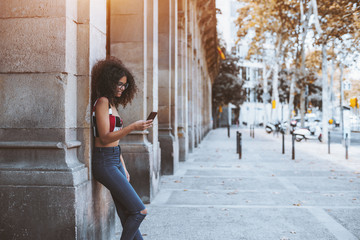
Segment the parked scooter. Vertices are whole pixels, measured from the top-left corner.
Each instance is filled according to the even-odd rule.
[[[297,126],[297,121],[296,120],[292,120],[291,122],[290,120],[290,134],[293,134],[294,131],[298,129]]]
[[[268,122],[265,127],[265,131],[270,134],[270,133],[275,132],[285,132],[286,130],[286,122],[280,123],[282,122],[278,121],[274,123]]]
[[[302,128],[294,130],[293,133],[295,136],[295,140],[298,142],[302,141],[303,139],[308,140],[319,140],[321,143],[322,139],[321,129],[319,126],[315,126],[315,127],[306,128]]]

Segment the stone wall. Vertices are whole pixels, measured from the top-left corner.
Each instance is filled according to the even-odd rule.
[[[151,202],[158,190],[161,175],[175,173],[180,161],[184,161],[210,129],[211,121],[211,84],[214,76],[209,69],[209,47],[205,46],[204,30],[200,28],[203,11],[197,0],[23,0],[16,1],[2,0],[0,4],[0,209],[0,239],[114,239],[115,210],[109,191],[91,177],[91,155],[93,141],[90,118],[90,70],[97,60],[105,58],[107,54],[120,58],[135,76],[139,91],[133,102],[124,109],[118,108],[125,125],[140,119],[145,119],[151,111],[158,111],[153,128],[147,131],[133,132],[120,141],[123,153],[134,186],[144,203]],[[201,0],[201,5],[214,0]]]
[[[41,0],[28,0],[14,1],[6,0],[1,2],[0,13],[1,52],[0,63],[0,96],[2,105],[0,109],[0,208],[1,214],[0,239],[111,239],[114,232],[114,209],[110,195],[106,189],[92,180],[90,168],[90,157],[92,137],[90,130],[90,70],[95,61],[105,57],[106,27],[106,2],[101,0],[81,1],[59,0],[55,1]]]

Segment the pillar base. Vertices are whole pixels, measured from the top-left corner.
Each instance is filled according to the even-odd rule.
[[[160,166],[158,166],[156,159],[154,159],[153,147],[151,143],[147,140],[146,136],[148,133],[147,131],[139,132],[133,132],[120,141],[121,148],[123,157],[128,171],[131,177],[130,181],[132,185],[141,199],[145,203],[150,203],[158,191],[159,190],[160,170]],[[160,157],[160,153],[156,155]]]
[[[159,139],[161,151],[161,174],[164,175],[173,175],[178,167],[179,159],[179,145],[176,138],[172,135],[171,130],[173,129],[169,128],[159,128]]]
[[[178,127],[178,132],[179,150],[179,160],[180,162],[184,162],[188,157],[189,147],[189,142],[187,134],[185,131],[186,130],[182,127]]]
[[[37,142],[31,141],[25,142],[17,141],[7,142],[1,141],[0,146],[0,209],[2,213],[0,217],[0,239],[27,239],[31,240],[46,239],[87,239],[92,240],[113,238],[115,234],[114,224],[115,210],[111,196],[108,190],[97,182],[88,180],[89,169],[77,160],[77,149],[80,145],[79,141],[63,142]],[[43,164],[47,160],[48,164]]]

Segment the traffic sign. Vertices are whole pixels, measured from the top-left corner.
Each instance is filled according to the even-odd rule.
[[[350,81],[346,80],[343,82],[343,90],[347,91],[351,90],[352,86]]]

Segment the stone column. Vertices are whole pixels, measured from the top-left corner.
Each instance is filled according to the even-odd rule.
[[[202,91],[201,100],[201,110],[202,108],[201,115],[201,135],[200,135],[202,140],[203,139],[205,135],[206,130],[207,112],[207,106],[208,104],[206,100],[206,87],[205,89],[207,78],[206,80],[205,72],[202,68],[202,72],[201,77],[202,77],[201,86]]]
[[[178,64],[179,62],[178,87],[178,128],[179,150],[179,161],[184,161],[187,159],[189,146],[188,129],[188,106],[187,102],[188,94],[188,66],[187,62],[188,54],[188,16],[188,9],[187,0],[183,1],[180,1],[178,7],[178,33],[179,59]]]
[[[206,101],[208,102],[207,109],[207,128],[206,135],[212,128],[212,86],[211,79],[208,75],[206,85],[207,94]]]
[[[125,125],[141,119],[146,119],[147,115],[152,111],[158,111],[158,13],[158,5],[157,0],[138,0],[134,1],[122,0],[111,0],[111,27],[110,31],[111,39],[111,55],[121,59],[128,68],[133,72],[139,91],[132,103],[124,109],[120,108],[118,113],[123,117]],[[120,142],[127,167],[131,175],[132,184],[143,201],[146,203],[150,202],[152,198],[158,190],[159,177],[160,171],[160,152],[158,141],[158,117],[154,122],[154,127],[148,131],[133,132],[123,139]]]
[[[174,7],[174,0],[160,0],[159,3],[159,74],[159,90],[161,93],[159,96],[159,138],[161,149],[161,174],[166,175],[174,173],[178,165],[177,148],[177,143],[172,130],[172,99],[175,97],[172,89],[174,73],[173,64],[174,59],[172,57],[174,50],[172,45],[175,37],[173,26],[174,14],[172,10]]]
[[[77,226],[78,232],[76,239],[111,239],[115,237],[115,207],[110,192],[102,185],[92,178],[91,163],[93,140],[93,135],[90,118],[92,109],[90,96],[91,88],[90,74],[93,66],[97,61],[106,57],[107,25],[106,19],[107,17],[107,1],[99,0],[94,0],[86,1],[78,0],[77,13],[77,89],[77,137],[83,143],[78,150],[78,157],[89,169],[88,176],[91,181],[82,187],[87,191],[80,193],[81,199],[79,200],[80,206],[85,206],[82,208],[78,208],[76,215],[82,226]]]
[[[189,52],[188,63],[189,68],[188,75],[188,114],[189,118],[188,125],[189,149],[190,154],[195,147],[195,133],[194,128],[195,130],[194,123],[194,93],[196,86],[195,71],[196,67],[196,63],[195,34],[195,14],[196,6],[193,1],[190,1],[189,12],[189,37],[188,48]]]
[[[205,88],[207,80],[205,70],[203,69],[206,69],[206,66],[201,68],[201,90],[202,88],[200,99],[201,108],[200,115],[200,122],[201,126],[200,131],[200,142],[204,138],[206,130],[207,112],[207,106],[208,104],[206,100],[206,88]],[[202,64],[206,64],[206,61],[204,60],[205,63]]]
[[[173,155],[175,164],[178,165],[179,159],[179,154],[178,131],[178,119],[177,115],[178,115],[177,111],[178,101],[178,46],[178,0],[171,0],[170,10],[171,12],[171,22],[170,26],[171,30],[171,40],[170,44],[171,50],[171,62],[170,66],[171,70],[171,131],[174,138],[174,148]]]
[[[75,1],[17,1],[3,0],[0,12],[0,54],[0,97],[1,101],[0,116],[0,203],[1,218],[0,223],[0,239],[90,239],[113,238],[113,225],[107,222],[113,219],[114,207],[109,205],[110,194],[97,184],[88,181],[91,176],[89,159],[90,155],[89,80],[90,58],[105,57],[105,28],[100,22],[105,22],[106,11],[105,2],[94,0],[86,3]],[[97,19],[92,24],[89,20],[89,8],[98,10]],[[97,49],[97,53],[91,54],[89,46]],[[92,199],[97,199],[94,206]],[[89,32],[94,34],[91,38]]]
[[[196,65],[195,74],[195,81],[194,85],[196,86],[195,89],[197,90],[193,91],[193,95],[194,101],[193,100],[194,108],[194,128],[195,144],[194,142],[195,147],[198,147],[199,143],[200,143],[199,138],[200,129],[198,128],[200,127],[199,120],[199,116],[200,106],[199,97],[201,90],[200,84],[199,84],[201,80],[200,73],[200,63],[199,56],[201,52],[201,51],[198,44],[198,37],[199,39],[198,31],[196,31],[196,44],[195,44],[197,51]]]

